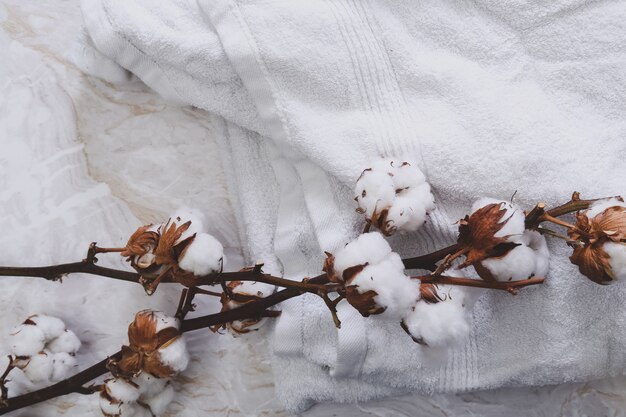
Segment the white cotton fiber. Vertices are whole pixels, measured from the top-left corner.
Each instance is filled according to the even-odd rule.
[[[81,343],[77,336],[70,330],[65,330],[60,336],[54,339],[47,344],[47,348],[54,353],[64,352],[71,353],[75,353],[80,349]]]
[[[243,281],[231,290],[237,294],[249,295],[261,297],[266,297],[274,293],[276,286],[268,284],[254,281]]]
[[[62,320],[56,317],[49,316],[40,314],[35,315],[31,316],[30,315],[29,320],[35,322],[37,326],[43,331],[45,337],[48,341],[53,339],[61,335],[66,329],[65,324]]]
[[[344,270],[350,267],[367,263],[374,264],[379,262],[387,257],[391,252],[391,248],[383,236],[383,235],[377,232],[372,232],[363,234],[336,252],[335,256],[334,265],[337,274],[341,277]]]
[[[44,351],[31,356],[26,365],[22,370],[29,380],[36,384],[42,382],[50,381],[52,377],[54,368],[53,359],[53,354],[48,351]]]
[[[105,382],[107,393],[113,398],[121,402],[135,402],[139,398],[140,394],[139,388],[122,378],[114,378],[108,380]]]
[[[156,333],[166,328],[172,327],[178,329],[179,329],[180,324],[179,320],[174,317],[167,315],[161,311],[153,310],[152,313],[154,318],[156,322]]]
[[[514,248],[503,257],[486,259],[481,262],[483,266],[487,268],[498,281],[513,281],[526,279],[536,276],[540,276],[545,277],[548,271],[549,261],[549,253],[545,239],[542,235],[535,231],[525,231],[519,241],[520,245]]]
[[[212,273],[221,271],[223,266],[224,256],[223,247],[221,243],[211,235],[207,233],[198,233],[190,245],[185,250],[182,254],[179,260],[179,266],[185,270],[193,273],[198,276],[204,276]]]
[[[72,372],[76,365],[76,360],[75,356],[73,356],[66,352],[54,353],[50,352],[53,358],[53,366],[52,381],[59,381],[64,379],[70,376]]]
[[[168,384],[163,391],[156,395],[149,397],[143,397],[141,401],[150,407],[150,409],[155,416],[159,416],[163,414],[166,410],[168,406],[174,398],[175,392],[171,385]]]
[[[164,378],[159,378],[147,372],[142,372],[137,376],[133,378],[132,377],[132,381],[139,386],[139,390],[142,396],[152,396],[156,395],[165,389],[168,382],[168,380]]]
[[[9,338],[11,353],[16,356],[30,356],[35,355],[43,350],[45,345],[45,336],[43,331],[36,325],[22,324],[13,329]]]
[[[507,210],[500,222],[502,223],[506,222],[500,230],[494,235],[497,237],[501,237],[510,236],[509,241],[517,242],[525,230],[525,216],[523,210],[509,202],[491,198],[485,197],[478,200],[472,205],[471,212],[472,214],[484,207],[491,204],[499,204],[502,210]]]
[[[384,312],[376,317],[392,320],[400,320],[415,303],[419,296],[419,282],[411,279],[404,274],[404,267],[400,256],[396,253],[391,253],[387,258],[380,262],[366,267],[354,278],[350,285],[357,285],[357,290],[361,293],[365,293],[370,290],[374,290],[377,294],[374,299],[377,305],[385,308]]]
[[[603,248],[609,256],[609,264],[612,271],[616,279],[626,279],[626,244],[624,243],[608,242],[603,245]]]
[[[355,189],[355,199],[358,203],[359,209],[370,221],[376,220],[375,225],[388,235],[398,230],[409,231],[415,231],[425,222],[427,214],[435,208],[434,199],[429,185],[426,181],[424,176],[415,163],[403,162],[387,158],[377,160],[372,163],[370,168],[365,170],[357,181]]]
[[[182,240],[196,233],[201,233],[206,232],[206,217],[203,212],[198,209],[185,206],[182,206],[173,212],[170,216],[170,221],[175,223],[180,226],[188,221],[192,221],[188,230],[183,235],[180,240]]]
[[[101,410],[105,416],[109,417],[136,417],[138,410],[141,406],[134,402],[127,403],[111,401],[101,396],[99,401]]]
[[[189,357],[184,337],[182,335],[165,347],[158,349],[160,360],[164,365],[171,367],[175,372],[180,372],[187,368],[189,361]]]
[[[615,198],[611,198],[609,199],[605,199],[594,202],[589,209],[584,212],[584,213],[588,218],[592,218],[601,213],[608,208],[616,206],[622,207],[626,207],[626,203],[619,200]]]
[[[428,304],[425,302],[421,301],[416,304],[414,309],[404,320],[404,324],[414,339],[421,341],[430,347],[450,348],[456,346],[468,336],[469,332],[469,327],[465,313],[465,308],[454,302],[441,302],[433,304]]]

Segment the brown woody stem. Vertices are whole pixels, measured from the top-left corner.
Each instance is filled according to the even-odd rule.
[[[508,282],[486,281],[474,279],[443,276],[426,275],[428,276],[414,276],[410,278],[419,280],[423,283],[441,284],[448,285],[454,285],[471,287],[502,290],[511,292],[511,289],[519,288],[543,283],[546,280],[542,277],[534,277],[526,280],[512,281]]]
[[[457,244],[453,244],[453,245],[446,247],[434,252],[421,256],[410,258],[404,259],[403,262],[406,269],[420,269],[429,270],[433,271],[437,269],[437,262],[445,258],[445,257],[458,251],[461,246]]]

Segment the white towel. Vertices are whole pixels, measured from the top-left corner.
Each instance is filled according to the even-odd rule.
[[[565,201],[575,189],[589,198],[624,193],[626,174],[625,76],[626,2],[555,1],[541,6],[521,1],[372,1],[328,0],[324,2],[231,0],[157,2],[145,0],[84,0],[83,9],[87,29],[99,49],[163,94],[219,114],[228,120],[229,142],[224,144],[231,170],[231,190],[241,206],[239,221],[244,230],[249,259],[266,258],[270,267],[292,278],[319,272],[323,250],[334,251],[357,233],[361,224],[353,212],[351,189],[358,174],[377,155],[398,156],[408,154],[419,160],[435,191],[438,209],[421,232],[392,239],[392,246],[404,254],[414,255],[442,247],[455,239],[453,222],[465,214],[474,198],[486,195],[508,198],[516,192],[516,203],[529,208],[540,199],[550,205]],[[560,242],[553,242],[550,278],[544,286],[524,290],[516,297],[489,292],[476,304],[471,337],[439,367],[397,327],[383,327],[342,307],[343,328],[337,334],[327,313],[313,296],[285,302],[284,313],[276,326],[274,369],[278,393],[289,408],[298,411],[316,401],[357,401],[410,390],[454,392],[510,385],[534,385],[572,381],[623,373],[626,368],[624,286],[600,287],[587,281],[567,259],[568,251]]]

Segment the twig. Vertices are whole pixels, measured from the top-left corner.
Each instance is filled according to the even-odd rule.
[[[458,251],[461,245],[457,244],[453,244],[453,245],[446,247],[434,252],[421,256],[404,259],[403,262],[406,269],[420,269],[429,270],[433,271],[437,269],[437,262],[449,255],[454,253]]]
[[[515,289],[543,283],[546,279],[542,277],[534,277],[524,280],[502,282],[494,281],[494,282],[468,278],[462,278],[439,275],[428,275],[426,276],[413,276],[410,278],[419,280],[423,283],[454,285],[481,288],[502,290],[510,292]]]
[[[9,373],[15,368],[13,355],[8,355],[8,363],[6,369],[0,377],[0,407],[6,406],[8,399],[8,388],[6,385],[7,380],[6,379]]]

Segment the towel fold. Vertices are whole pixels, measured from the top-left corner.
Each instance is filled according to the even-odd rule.
[[[484,195],[510,198],[528,209],[540,200],[552,205],[565,201],[574,189],[591,198],[625,192],[626,74],[626,3],[558,1],[542,6],[520,1],[481,0],[470,4],[447,1],[328,0],[321,2],[292,1],[214,0],[155,2],[147,0],[83,0],[86,27],[97,48],[165,96],[224,116],[228,138],[222,142],[234,203],[240,207],[238,219],[249,260],[264,259],[270,270],[295,279],[321,270],[323,250],[334,251],[359,233],[362,222],[355,214],[351,191],[360,172],[378,155],[415,158],[433,186],[438,208],[420,232],[391,239],[393,249],[412,256],[442,247],[455,240],[455,221],[466,213],[473,200]],[[553,242],[551,269],[546,285],[523,290],[518,297],[487,292],[474,308],[472,334],[442,364],[408,338],[400,328],[365,319],[342,307],[343,329],[335,332],[329,314],[317,298],[308,295],[288,302],[277,324],[273,344],[277,391],[289,409],[299,411],[316,401],[358,401],[411,390],[453,392],[503,386],[548,384],[620,374],[626,369],[624,284],[601,288],[583,278],[568,260],[568,250],[559,242]]]

